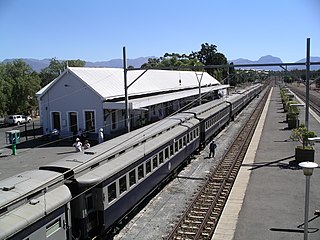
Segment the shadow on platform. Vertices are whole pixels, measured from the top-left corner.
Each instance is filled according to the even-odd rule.
[[[265,167],[278,167],[282,168],[285,166],[283,165],[288,165],[289,167],[289,164],[283,164],[285,163],[278,164],[282,161],[291,159],[295,157],[295,155],[291,155],[293,156],[290,156],[277,160],[269,162],[265,162],[250,164],[242,164],[242,166],[251,166],[253,167],[248,170],[254,170]],[[277,165],[273,165],[277,163],[278,163]]]

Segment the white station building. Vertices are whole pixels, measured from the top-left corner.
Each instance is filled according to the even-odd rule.
[[[87,132],[93,139],[101,127],[104,131],[105,139],[111,138],[126,131],[126,123],[124,75],[124,69],[120,68],[99,68],[77,67],[68,67],[61,75],[37,92],[40,114],[41,124],[45,133],[50,133],[53,129],[57,129],[60,133],[60,137],[68,137],[73,136],[81,132]],[[222,85],[215,79],[205,72],[162,70],[129,70],[127,73],[127,87],[129,99],[130,119],[131,130],[163,118],[175,112],[199,98],[199,89],[201,89],[201,96],[202,102],[211,100],[227,94],[228,85]]]

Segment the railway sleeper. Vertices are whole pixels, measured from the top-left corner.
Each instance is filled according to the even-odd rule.
[[[202,222],[201,221],[197,221],[185,219],[184,222],[187,223],[198,224],[202,224]]]
[[[191,215],[191,214],[187,216],[192,219],[197,219],[197,220],[201,219],[201,220],[205,218],[203,216]]]
[[[178,230],[178,233],[182,235],[196,235],[196,233],[194,232],[187,232],[180,230]]]
[[[189,229],[193,230],[193,229],[197,230],[199,227],[200,226],[196,226],[192,225],[194,226],[186,225],[185,224],[180,226],[182,227],[180,228],[185,229]]]
[[[191,210],[191,213],[197,214],[201,214],[202,215],[207,213],[205,211],[201,211]]]
[[[201,212],[205,211],[205,212],[209,209],[212,204],[203,204],[197,208],[192,208],[193,210]]]
[[[207,222],[208,225],[215,225],[216,223],[216,218],[214,218],[214,221],[208,221]],[[212,217],[210,217],[210,220],[211,220]]]
[[[207,237],[210,237],[210,234],[205,232],[203,232],[202,231],[201,236]]]

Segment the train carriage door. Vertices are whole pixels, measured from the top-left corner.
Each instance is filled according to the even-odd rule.
[[[78,130],[77,114],[77,112],[69,112],[69,131],[71,132],[75,135],[77,134]]]

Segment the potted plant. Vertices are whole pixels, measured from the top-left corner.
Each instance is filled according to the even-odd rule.
[[[298,119],[299,114],[299,110],[297,106],[293,105],[299,103],[295,101],[289,101],[287,105],[288,105],[288,111],[286,115],[286,119],[288,123],[288,128],[291,129],[298,128],[299,126],[299,117]]]
[[[306,161],[314,161],[314,151],[313,145],[314,143],[309,141],[308,138],[312,138],[317,136],[314,132],[308,130],[304,124],[302,124],[297,128],[293,129],[290,138],[291,139],[295,141],[299,141],[303,145],[301,146],[297,146],[295,149],[295,160],[290,162],[291,165],[298,165],[298,163]]]

